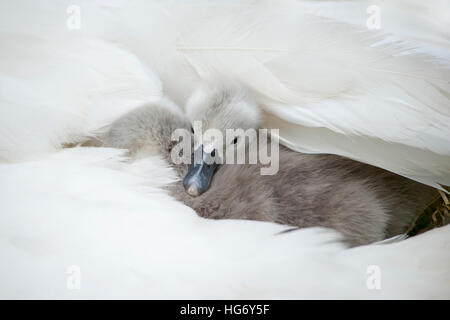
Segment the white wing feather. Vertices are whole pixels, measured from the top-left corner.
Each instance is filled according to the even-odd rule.
[[[202,78],[218,74],[235,77],[254,89],[267,114],[266,126],[280,128],[281,141],[292,148],[304,152],[335,153],[375,165],[436,187],[450,184],[450,75],[447,56],[434,57],[420,53],[412,45],[399,43],[352,21],[345,23],[346,15],[342,14],[335,20],[330,19],[331,13],[320,9],[321,1],[287,1],[283,2],[221,1],[153,2],[117,0],[113,2],[81,2],[82,28],[76,32],[113,41],[128,49],[160,76],[166,94],[182,105]],[[33,32],[67,34],[65,27],[64,4],[45,6],[41,3],[34,8]],[[0,30],[16,24],[19,31],[29,24],[30,17],[20,11],[12,22],[8,16],[0,25]],[[445,14],[441,14],[435,23],[424,24],[424,32],[431,36],[435,30],[448,22]],[[405,14],[419,15],[415,5],[390,5],[385,7],[380,3],[381,9],[406,10]],[[331,5],[339,12],[351,5],[351,1]],[[446,32],[437,33],[440,48],[445,44]],[[405,35],[407,28],[389,24],[393,30]],[[366,9],[360,4],[355,4],[352,10]],[[424,41],[427,47],[432,47],[433,41]],[[4,12],[18,10],[8,7]]]
[[[161,98],[162,92],[160,79],[142,65],[136,57],[112,44],[107,42],[80,37],[43,37],[19,34],[6,34],[0,32],[0,41],[2,45],[0,64],[0,159],[10,161],[31,158],[50,151],[59,150],[64,143],[78,142],[96,129],[109,123],[120,115],[142,103]]]
[[[379,35],[345,24],[315,17],[296,10],[295,3],[292,7],[252,6],[241,8],[230,6],[207,8],[212,19],[199,22],[189,18],[190,27],[180,38],[178,48],[190,63],[201,79],[215,73],[238,78],[256,91],[260,101],[269,115],[266,122],[267,126],[280,128],[281,141],[295,149],[307,152],[336,153],[376,165],[434,186],[450,183],[450,70],[444,61],[440,62],[431,57],[407,51],[399,44],[382,44]],[[305,131],[315,134],[305,135]]]
[[[450,263],[450,226],[431,231],[423,235],[392,244],[378,244],[350,249],[341,244],[339,235],[329,230],[312,228],[276,235],[286,227],[277,224],[251,221],[201,219],[189,208],[169,197],[159,187],[174,179],[174,175],[159,158],[148,158],[132,163],[125,162],[121,150],[97,148],[74,148],[56,152],[41,160],[0,165],[0,284],[0,297],[4,299],[52,298],[65,299],[111,298],[162,299],[351,299],[450,299],[449,273]],[[381,273],[381,290],[370,290],[366,283],[371,275],[369,266],[379,266]],[[77,280],[70,266],[78,267],[80,272],[80,290],[69,290],[68,284]]]

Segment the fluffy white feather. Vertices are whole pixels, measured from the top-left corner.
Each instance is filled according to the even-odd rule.
[[[450,185],[450,131],[449,70],[444,61],[440,62],[432,57],[409,52],[399,44],[390,45],[380,44],[382,37],[367,30],[305,14],[293,4],[279,7],[268,5],[241,7],[229,6],[202,8],[211,17],[199,21],[187,17],[189,27],[180,37],[178,49],[187,59],[201,78],[216,74],[225,74],[239,79],[257,92],[260,101],[269,115],[266,122],[267,126],[280,128],[281,140],[293,148],[307,152],[327,152],[340,154],[376,165],[434,186],[438,183]],[[317,135],[305,137],[301,132],[314,130]],[[404,150],[408,150],[410,156],[404,157]]]
[[[450,291],[448,270],[450,266],[449,239],[449,227],[434,230],[424,235],[394,244],[367,246],[348,250],[341,244],[336,233],[323,229],[308,229],[276,235],[286,227],[270,223],[243,221],[214,221],[199,218],[191,209],[170,198],[158,188],[175,177],[159,158],[144,159],[132,164],[125,162],[120,150],[92,148],[77,148],[63,150],[38,161],[0,165],[1,210],[0,221],[0,298],[239,298],[243,299],[304,298],[450,298]],[[367,268],[372,265],[380,266],[381,274],[381,290],[369,290]],[[67,268],[74,265],[81,270],[81,290],[68,290],[67,283],[70,278]]]
[[[428,1],[414,0],[397,0],[393,1],[379,0],[348,0],[340,1],[318,0],[301,0],[297,2],[302,6],[302,10],[309,13],[360,26],[366,25],[379,13],[380,30],[387,33],[388,39],[405,41],[412,46],[414,51],[440,56],[448,59],[450,55],[450,3],[446,0],[432,0]],[[376,14],[374,10],[378,10]]]

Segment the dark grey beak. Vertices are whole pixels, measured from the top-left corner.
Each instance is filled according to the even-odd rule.
[[[196,157],[193,158],[197,159],[201,159],[199,163],[193,162],[190,166],[188,172],[184,178],[183,183],[185,189],[188,194],[194,197],[198,196],[207,191],[210,185],[213,176],[218,166],[218,164],[214,161],[215,153],[215,149],[211,153],[207,153],[203,151],[203,145],[195,151]]]

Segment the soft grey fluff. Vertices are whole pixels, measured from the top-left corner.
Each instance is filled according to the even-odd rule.
[[[185,191],[181,181],[167,187],[172,196],[194,209],[200,217],[214,219],[246,219],[276,222],[301,228],[319,226],[334,228],[343,234],[349,245],[354,246],[366,244],[384,239],[404,232],[414,219],[436,195],[437,190],[375,167],[335,155],[314,155],[298,153],[280,146],[280,168],[277,174],[270,176],[260,175],[260,165],[221,165],[214,176],[209,190],[198,197],[191,197]],[[129,149],[134,154],[137,149],[147,147],[156,148],[175,169],[182,179],[188,166],[171,164],[169,155],[175,142],[171,142],[171,132],[179,127],[190,131],[191,124],[180,110],[162,103],[147,105],[130,112],[111,124],[105,132],[99,136],[105,146]]]

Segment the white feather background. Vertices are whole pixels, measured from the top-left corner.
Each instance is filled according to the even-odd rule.
[[[2,33],[0,37],[2,45],[2,58],[0,62],[1,75],[0,118],[0,158],[11,161],[28,158],[37,154],[60,149],[63,143],[77,142],[93,130],[107,124],[125,112],[142,103],[160,98],[163,94],[159,78],[147,69],[130,53],[122,50],[116,46],[102,41],[79,37],[41,37],[30,35]]]
[[[450,232],[449,225],[404,241],[346,249],[335,232],[323,229],[308,229],[276,235],[286,228],[277,224],[243,221],[211,221],[199,218],[191,209],[170,198],[161,188],[176,177],[160,158],[153,157],[129,163],[121,150],[82,147],[63,149],[60,145],[77,141],[130,109],[166,94],[182,105],[200,79],[217,73],[233,76],[251,87],[266,110],[266,124],[281,129],[282,140],[294,149],[310,152],[334,152],[368,162],[432,185],[450,183],[450,131],[448,17],[444,9],[436,10],[428,2],[445,7],[442,1],[379,2],[388,35],[367,30],[361,22],[366,16],[366,3],[353,1],[230,1],[73,1],[81,10],[81,30],[67,30],[67,1],[1,1],[0,7],[0,298],[411,298],[450,298]],[[369,290],[367,268],[372,265],[380,266],[382,290]],[[81,289],[69,291],[67,268],[74,265],[81,269]],[[403,11],[403,21],[393,21]]]
[[[445,61],[440,62],[435,58],[407,51],[398,43],[380,44],[382,37],[367,30],[305,14],[288,6],[274,6],[240,8],[230,7],[228,12],[221,8],[213,13],[214,21],[204,28],[207,21],[192,19],[197,22],[181,36],[179,49],[201,77],[216,73],[229,75],[239,79],[259,93],[259,100],[269,114],[266,123],[268,127],[280,128],[281,141],[298,151],[336,153],[370,163],[434,186],[438,183],[450,185],[450,140],[450,115],[449,84],[450,74]],[[407,152],[410,156],[405,158],[402,154]]]

